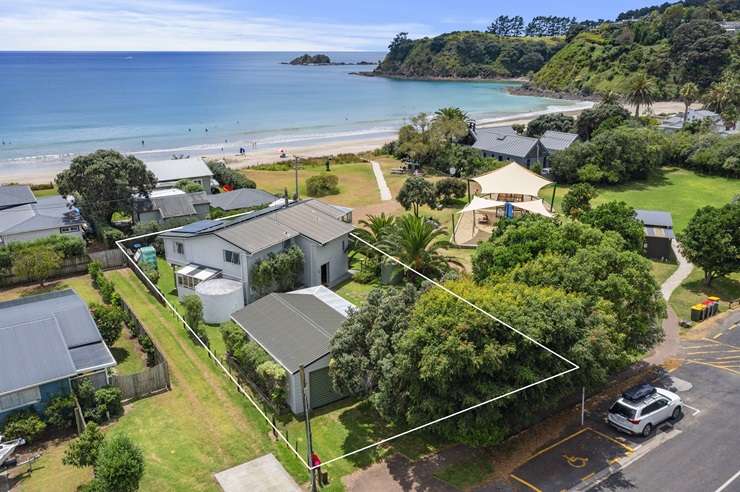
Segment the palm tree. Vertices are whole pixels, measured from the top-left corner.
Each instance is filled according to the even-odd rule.
[[[655,91],[655,83],[644,73],[639,73],[630,80],[628,87],[628,92],[626,98],[628,103],[635,105],[635,117],[638,118],[639,114],[640,106],[643,105],[650,107],[654,101]]]
[[[467,112],[458,107],[445,107],[441,108],[435,112],[435,119],[460,120],[468,124],[471,120]]]
[[[360,228],[355,231],[356,236],[370,244],[379,247],[382,242],[391,232],[395,226],[396,217],[391,215],[386,215],[384,212],[379,215],[368,215],[367,218],[359,221]],[[374,257],[380,254],[373,248],[364,243],[360,242],[355,249],[361,252],[368,257]]]
[[[439,251],[448,248],[452,245],[446,238],[447,230],[425,218],[409,213],[398,218],[392,231],[382,242],[382,249],[423,275],[437,279],[450,269],[450,265],[463,266],[458,259],[443,254]],[[421,280],[411,272],[406,271],[407,278]]]
[[[733,105],[733,100],[737,97],[735,92],[739,90],[737,86],[726,80],[725,81],[714,83],[708,90],[703,99],[704,106],[708,109],[717,113],[721,113],[726,110],[726,108]]]
[[[608,105],[614,105],[619,104],[620,99],[620,95],[616,92],[611,90],[602,95],[601,104]]]
[[[685,108],[683,119],[683,126],[685,127],[687,121],[688,111],[691,104],[696,101],[699,95],[699,89],[695,84],[691,82],[686,82],[680,89],[679,94],[683,102],[684,102]]]

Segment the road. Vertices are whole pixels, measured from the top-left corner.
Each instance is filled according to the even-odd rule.
[[[740,312],[735,312],[719,332],[701,340],[683,341],[686,362],[669,375],[692,384],[691,390],[679,393],[687,404],[700,411],[695,416],[692,409],[685,409],[686,417],[675,426],[681,433],[660,445],[592,489],[602,491],[668,490],[678,492],[687,491],[740,491],[740,423]]]

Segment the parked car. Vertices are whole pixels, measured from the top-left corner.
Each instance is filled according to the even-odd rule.
[[[632,434],[648,437],[659,424],[669,419],[678,420],[682,413],[682,402],[680,397],[673,392],[647,384],[642,384],[625,391],[619,399],[609,408],[608,419],[609,424],[622,431]]]

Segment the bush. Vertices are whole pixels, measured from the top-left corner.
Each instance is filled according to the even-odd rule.
[[[294,289],[297,285],[300,273],[302,272],[304,264],[304,255],[301,249],[296,246],[291,246],[290,248],[277,254],[271,254],[265,259],[258,262],[251,269],[252,287],[260,297],[276,290],[283,292]]]
[[[77,386],[77,396],[83,411],[83,415],[86,421],[92,421],[100,424],[105,422],[108,418],[108,415],[113,416],[122,414],[123,408],[121,402],[122,395],[120,389],[112,386],[108,386],[95,390],[89,380],[86,380]]]
[[[58,271],[62,264],[62,256],[49,246],[36,246],[22,250],[15,251],[12,258],[13,268],[14,275],[32,280],[39,281],[42,286],[47,278],[54,273]]]
[[[92,485],[95,490],[115,492],[133,492],[139,489],[139,484],[144,472],[144,460],[142,451],[124,434],[118,434],[104,441],[98,452],[94,468],[94,480]]]
[[[102,264],[97,261],[93,261],[88,264],[88,272],[91,278],[92,284],[95,289],[99,289],[98,282],[102,274]]]
[[[27,443],[32,443],[45,431],[46,425],[42,419],[32,410],[22,410],[10,415],[7,419],[3,427],[2,434],[5,439],[11,440],[19,438],[25,439]]]
[[[284,403],[287,392],[287,374],[284,368],[278,364],[270,360],[262,363],[256,368],[256,373],[259,379],[260,384],[266,391],[267,395],[274,405],[280,405]]]
[[[116,242],[125,238],[125,234],[120,230],[116,228],[109,226],[105,226],[100,228],[100,237],[106,246],[110,249],[116,248]]]
[[[62,459],[62,463],[80,468],[95,465],[101,447],[104,441],[104,436],[95,422],[89,422],[79,438],[73,441],[65,451]]]
[[[142,332],[137,337],[140,346],[142,350],[147,356],[147,366],[150,367],[154,366],[156,363],[156,349],[150,337],[146,333]]]
[[[176,182],[175,187],[187,193],[191,193],[203,191],[203,186],[200,184],[187,179],[182,179]]]
[[[47,424],[59,430],[64,430],[72,427],[75,421],[75,417],[74,413],[76,406],[75,398],[71,395],[58,395],[51,400],[44,411],[44,416]]]
[[[157,285],[159,281],[160,277],[160,273],[159,273],[158,269],[155,268],[149,265],[148,265],[143,268],[144,275],[145,274],[153,284]]]
[[[252,341],[249,341],[237,347],[233,356],[239,367],[249,375],[253,377],[255,376],[257,367],[263,363],[271,360],[269,356],[259,345]]]
[[[88,306],[103,339],[108,347],[112,347],[121,334],[124,317],[123,311],[119,307],[111,305],[104,305],[93,303]]]
[[[214,178],[223,186],[227,186],[233,189],[252,188],[252,189],[256,188],[256,183],[239,172],[226,166],[222,161],[210,161],[207,164],[213,174]]]
[[[571,187],[569,191],[564,195],[562,203],[562,210],[564,214],[577,219],[582,213],[591,209],[590,200],[597,196],[597,191],[593,186],[587,183],[580,183]]]
[[[312,176],[307,179],[306,184],[308,194],[313,197],[321,197],[331,195],[335,195],[339,193],[338,181],[338,177],[333,174],[323,173],[318,175]]]
[[[437,201],[444,206],[450,206],[456,198],[462,198],[466,195],[467,187],[464,180],[453,178],[443,178],[435,183],[435,193]]]
[[[99,284],[99,290],[102,299],[104,303],[109,304],[113,301],[113,295],[115,292],[115,288],[113,282],[100,274],[98,282]]]
[[[242,345],[248,341],[246,335],[242,329],[234,323],[230,322],[222,325],[221,330],[222,337],[224,342],[227,354],[233,356]]]

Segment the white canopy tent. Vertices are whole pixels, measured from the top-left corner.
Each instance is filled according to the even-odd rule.
[[[513,162],[501,168],[481,176],[471,179],[479,185],[481,189],[479,193],[482,195],[500,194],[511,194],[537,197],[540,189],[552,183],[546,179],[516,163]]]
[[[472,200],[466,207],[458,212],[459,213],[474,212],[480,210],[492,209],[505,206],[507,202],[488,199],[476,196]],[[552,215],[546,208],[542,199],[521,202],[508,202],[514,207],[531,213],[535,213],[547,217],[552,217]]]

